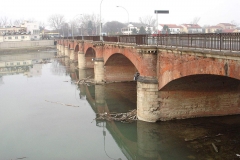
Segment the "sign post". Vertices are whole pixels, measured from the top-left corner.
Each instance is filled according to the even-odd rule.
[[[157,24],[156,27],[156,34],[158,34],[158,14],[169,14],[169,10],[155,10],[154,12],[156,15]]]

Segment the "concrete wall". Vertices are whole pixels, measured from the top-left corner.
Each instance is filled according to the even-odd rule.
[[[1,42],[0,45],[0,49],[4,49],[19,48],[26,48],[37,47],[52,46],[54,45],[54,40],[42,40],[40,41],[29,41],[13,42]]]

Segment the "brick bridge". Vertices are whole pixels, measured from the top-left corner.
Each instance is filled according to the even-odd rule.
[[[137,80],[137,110],[138,118],[143,121],[154,122],[158,120],[164,120],[190,118],[195,117],[212,116],[240,114],[240,34],[221,34],[177,35],[163,35],[151,36],[147,35],[133,36],[103,37],[103,41],[101,41],[99,36],[91,37],[73,37],[60,39],[56,42],[59,56],[67,56],[73,61],[78,61],[78,65],[79,69],[90,68],[94,68],[94,79],[97,84],[114,81],[132,81],[135,73],[139,71],[140,75]]]

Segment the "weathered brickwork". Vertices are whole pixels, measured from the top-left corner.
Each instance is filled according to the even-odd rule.
[[[160,53],[158,55],[158,73],[159,89],[160,89],[173,80],[186,76],[200,74],[205,74],[225,76],[238,79],[240,80],[240,56],[233,59],[233,57],[224,55],[225,56],[206,54],[204,54],[196,51],[196,52],[191,51],[187,52],[182,51],[160,50]]]
[[[78,60],[78,68],[94,68],[94,78],[96,83],[102,83],[110,81],[131,81],[135,72],[139,72],[140,76],[137,83],[137,109],[138,118],[143,121],[154,122],[158,120],[165,120],[189,118],[195,117],[212,116],[236,114],[240,114],[240,57],[237,53],[209,51],[191,50],[150,46],[138,46],[130,44],[103,42],[84,41],[58,40],[60,54],[69,56],[69,49],[74,49],[75,58],[77,52]],[[73,59],[73,56],[71,51],[70,58]]]

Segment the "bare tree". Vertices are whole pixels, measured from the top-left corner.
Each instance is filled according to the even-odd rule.
[[[149,16],[141,17],[139,19],[140,23],[145,26],[153,26],[154,27],[156,22],[156,18],[155,20],[152,16],[148,15]]]
[[[6,17],[2,17],[0,20],[1,20],[1,25],[6,26],[4,25],[8,25],[8,23],[9,19],[5,16]]]
[[[89,31],[89,22],[93,23],[92,24],[91,31],[93,35],[97,35],[100,33],[98,32],[100,25],[100,19],[98,15],[92,14],[83,14],[83,15],[78,17],[75,21],[76,26],[82,30],[84,35],[87,35]]]
[[[239,23],[235,22],[237,21],[232,20],[231,23],[232,25],[239,26]]]
[[[105,32],[111,35],[119,34],[121,33],[121,29],[125,27],[127,27],[125,26],[127,25],[117,21],[112,21],[110,22],[106,22],[103,27],[103,32]]]
[[[48,20],[50,26],[57,30],[59,30],[60,29],[62,25],[65,21],[64,15],[58,14],[53,14],[55,15],[51,15]]]
[[[13,25],[20,26],[24,21],[24,19],[18,19],[13,21]]]
[[[201,17],[195,17],[191,22],[191,24],[198,24],[199,20],[200,22]]]

